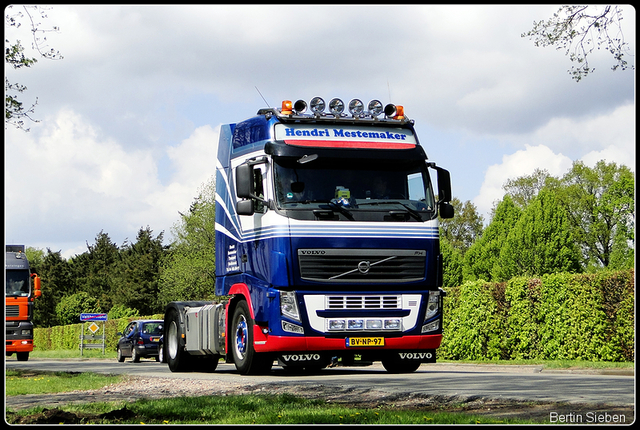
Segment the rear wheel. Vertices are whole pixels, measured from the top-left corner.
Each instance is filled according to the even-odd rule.
[[[184,349],[184,345],[181,338],[179,326],[180,322],[178,312],[172,309],[167,316],[167,334],[164,340],[164,354],[168,363],[169,367],[172,372],[179,372],[186,371],[189,366],[191,357]]]
[[[254,324],[249,311],[246,301],[241,301],[237,305],[234,311],[232,322],[230,329],[231,350],[234,362],[237,369],[241,374],[252,374],[267,373],[271,368],[273,363],[273,359],[270,355],[256,353],[253,346],[253,330]]]
[[[29,357],[29,352],[16,352],[17,361],[28,361]]]

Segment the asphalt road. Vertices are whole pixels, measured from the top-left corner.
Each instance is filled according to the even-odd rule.
[[[215,372],[208,373],[198,372],[174,373],[170,372],[167,365],[149,360],[134,363],[129,360],[119,364],[116,360],[67,360],[31,359],[25,363],[6,358],[6,369],[27,369],[53,371],[93,372],[111,374],[127,374],[146,377],[216,379],[229,382],[245,382],[252,385],[264,383],[306,385],[320,385],[342,387],[350,386],[367,387],[392,393],[411,393],[427,395],[459,396],[468,397],[475,396],[492,398],[548,402],[559,402],[635,406],[635,386],[633,373],[629,371],[613,372],[543,370],[541,366],[480,365],[439,363],[422,365],[416,372],[408,374],[389,374],[378,363],[368,367],[341,367],[326,369],[314,375],[293,375],[285,372],[279,367],[274,367],[270,374],[258,376],[243,376],[237,373],[233,365],[220,363]]]

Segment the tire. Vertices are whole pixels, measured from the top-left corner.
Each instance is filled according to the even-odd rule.
[[[253,346],[253,330],[254,324],[249,311],[246,301],[240,301],[235,308],[229,334],[230,348],[236,368],[242,375],[267,373],[271,368],[274,360],[268,355],[256,353]]]
[[[22,361],[20,362],[27,361],[28,361],[29,357],[29,352],[16,352],[16,355],[17,361]]]
[[[136,350],[135,347],[132,347],[132,355],[131,357],[133,362],[135,363],[139,363],[141,358],[139,354]]]
[[[125,357],[124,357],[120,348],[118,346],[117,351],[117,361],[122,363],[123,362],[125,361]]]
[[[401,373],[411,373],[416,371],[420,367],[421,363],[419,362],[405,362],[394,359],[385,359],[387,360],[382,360],[382,364],[387,372],[392,373],[400,374]]]
[[[164,363],[166,362],[166,358],[164,352],[164,345],[160,345],[159,348],[157,359],[158,362]]]
[[[188,370],[191,361],[192,361],[190,356],[184,349],[184,342],[181,337],[179,313],[175,310],[171,310],[167,316],[166,333],[164,341],[163,348],[166,348],[163,353],[168,364],[169,368],[172,372],[182,372]]]

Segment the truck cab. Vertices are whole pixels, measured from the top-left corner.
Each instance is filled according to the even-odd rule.
[[[28,261],[26,257],[24,245],[6,245],[6,261],[5,265],[6,275],[5,313],[6,327],[6,356],[10,356],[15,353],[19,361],[27,361],[30,353],[33,349],[33,326],[32,321],[33,317],[34,299],[41,296],[40,279],[36,274],[31,274]]]

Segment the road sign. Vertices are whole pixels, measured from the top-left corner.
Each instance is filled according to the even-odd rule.
[[[95,322],[92,322],[89,326],[88,328],[91,332],[95,334],[100,328]]]
[[[103,313],[82,313],[80,316],[80,320],[83,321],[106,321],[107,319],[107,314]]]

